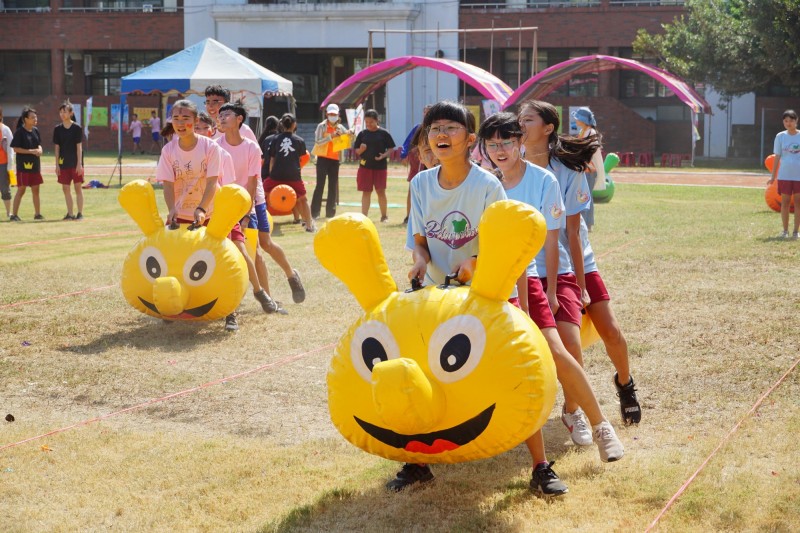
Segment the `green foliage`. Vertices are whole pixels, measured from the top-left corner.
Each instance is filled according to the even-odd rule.
[[[637,54],[656,56],[666,69],[695,83],[708,83],[723,94],[737,95],[761,89],[772,83],[780,83],[800,90],[800,0],[687,0],[687,14],[663,26],[664,32],[660,34],[651,34],[644,30],[639,31],[633,45]]]

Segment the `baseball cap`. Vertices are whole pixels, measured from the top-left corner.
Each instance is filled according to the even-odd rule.
[[[326,114],[339,114],[339,109],[338,105],[334,104],[329,104],[326,110]]]

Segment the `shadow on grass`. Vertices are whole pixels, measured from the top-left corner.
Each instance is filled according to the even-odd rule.
[[[224,319],[205,322],[198,322],[178,321],[167,323],[145,315],[124,323],[115,324],[115,329],[101,334],[86,344],[75,344],[60,348],[62,352],[90,355],[105,353],[110,349],[126,347],[144,350],[157,350],[163,348],[172,351],[177,349],[184,350],[192,350],[209,342],[213,342],[230,337],[231,333],[224,331]]]
[[[431,465],[436,477],[432,482],[411,488],[398,494],[385,491],[381,480],[377,487],[362,490],[350,487],[339,487],[326,490],[312,503],[294,508],[280,519],[255,530],[261,533],[283,533],[293,531],[328,531],[358,523],[362,525],[357,530],[372,531],[386,528],[396,530],[429,530],[419,520],[432,513],[449,525],[445,528],[457,531],[482,531],[496,529],[502,522],[498,515],[535,497],[547,505],[558,503],[559,498],[546,498],[530,490],[531,458],[524,443],[509,451],[488,459],[464,463]],[[543,427],[549,461],[553,461],[576,448],[568,442],[569,437],[559,418],[552,418]],[[585,466],[577,477],[593,477],[603,470],[598,456],[596,463]],[[596,453],[596,447],[587,447],[584,453]],[[488,510],[484,504],[488,501],[492,502]]]

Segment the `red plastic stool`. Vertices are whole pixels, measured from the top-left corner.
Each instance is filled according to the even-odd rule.
[[[623,152],[619,154],[620,160],[620,166],[624,166],[627,167],[636,165],[635,164],[634,152]]]

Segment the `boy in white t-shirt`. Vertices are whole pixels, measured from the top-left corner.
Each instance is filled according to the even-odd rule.
[[[141,148],[140,144],[142,128],[143,126],[141,122],[138,118],[138,114],[133,113],[133,119],[129,126],[129,130],[131,133],[133,140],[133,149],[132,154],[134,154],[138,151],[143,154],[144,152]]]
[[[253,199],[254,207],[249,216],[241,221],[242,228],[254,227],[258,229],[259,244],[283,270],[292,291],[292,295],[294,303],[301,303],[305,298],[305,291],[298,272],[290,264],[283,249],[271,239],[265,196],[262,182],[260,178],[261,164],[261,150],[257,143],[241,135],[241,128],[248,114],[241,104],[226,103],[220,107],[218,115],[218,129],[224,136],[217,140],[222,149],[233,157],[236,176],[234,181],[247,189]],[[259,272],[264,287],[269,293],[266,272],[266,265],[261,257],[260,261],[263,265],[263,273]],[[258,259],[255,266],[259,267]],[[262,300],[256,296],[263,305]]]
[[[800,224],[800,132],[798,128],[798,114],[793,110],[789,109],[784,112],[782,118],[785,131],[780,132],[776,135],[773,152],[775,156],[770,179],[768,185],[778,179],[777,191],[781,196],[781,217],[783,230],[778,238],[789,238],[789,219],[790,209],[793,201],[795,210],[793,232],[791,238],[795,240],[799,238]]]
[[[205,90],[205,94],[206,98],[205,103],[206,111],[215,122],[218,127],[219,121],[218,115],[222,105],[231,102],[231,95],[229,90],[219,85],[210,85]],[[244,122],[240,128],[240,133],[242,137],[252,140],[258,144],[258,139],[250,127]],[[222,131],[218,129],[213,135],[212,139],[217,140],[223,136]]]

